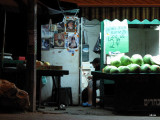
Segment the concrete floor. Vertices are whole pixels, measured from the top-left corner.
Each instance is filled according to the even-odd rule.
[[[138,114],[134,113],[130,114],[120,114],[114,113],[114,111],[101,108],[97,107],[96,108],[88,107],[74,106],[70,106],[65,109],[67,110],[55,110],[55,107],[48,107],[42,108],[37,110],[37,112],[19,112],[5,113],[1,113],[0,116],[0,120],[159,120],[159,116],[151,116],[151,114]]]

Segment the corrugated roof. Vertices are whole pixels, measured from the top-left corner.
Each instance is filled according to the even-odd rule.
[[[62,1],[75,3],[80,7],[115,7],[113,6],[117,7],[121,7],[123,6],[128,7],[132,7],[130,6],[135,7],[160,7],[160,0],[59,0]]]

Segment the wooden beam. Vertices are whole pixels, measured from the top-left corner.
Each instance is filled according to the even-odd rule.
[[[74,3],[78,5],[80,7],[160,7],[160,0],[59,0],[61,1]]]
[[[37,42],[37,4],[36,0],[28,0],[28,7],[27,11],[28,23],[28,38],[27,55],[27,76],[28,76],[27,80],[29,89],[30,103],[31,103],[30,110],[34,112],[35,110],[36,112],[36,58],[37,50],[36,52]]]

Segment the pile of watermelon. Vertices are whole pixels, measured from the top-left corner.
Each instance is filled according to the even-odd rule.
[[[160,66],[159,66],[160,64],[157,64],[156,60],[154,59],[152,55],[148,54],[147,54],[143,57],[139,54],[135,54],[130,57],[126,55],[124,55],[119,58],[115,58],[111,60],[111,65],[109,66],[105,66],[102,71],[102,72],[107,73],[160,73]]]

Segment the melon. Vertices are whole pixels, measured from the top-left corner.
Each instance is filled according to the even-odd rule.
[[[105,66],[103,69],[104,73],[110,73],[110,69],[113,67],[116,67],[114,66]]]
[[[160,55],[156,56],[152,56],[151,60],[151,64],[154,65],[160,65]]]
[[[117,67],[113,66],[114,67],[111,67],[110,71],[111,75],[113,73],[119,73],[119,69]]]
[[[111,65],[114,66],[119,67],[121,65],[121,61],[117,58],[112,58],[111,61]]]
[[[129,56],[125,55],[124,55],[120,58],[121,64],[122,66],[126,66],[132,63],[131,58]]]
[[[130,72],[130,68],[127,66],[121,66],[119,67],[118,68],[120,73],[129,73]]]
[[[147,73],[151,72],[151,69],[149,64],[143,64],[141,67],[141,72],[143,73]]]
[[[133,64],[137,64],[141,66],[143,63],[143,59],[141,55],[139,54],[134,54],[133,56],[132,54],[131,60]]]
[[[141,65],[135,64],[131,64],[127,66],[130,68],[130,72],[133,73],[139,73],[141,71],[140,66]]]
[[[152,56],[153,55],[147,54],[143,57],[143,60],[144,64],[150,64],[151,66],[152,62],[151,64]]]
[[[156,73],[160,72],[160,67],[157,65],[151,65],[151,72]]]

